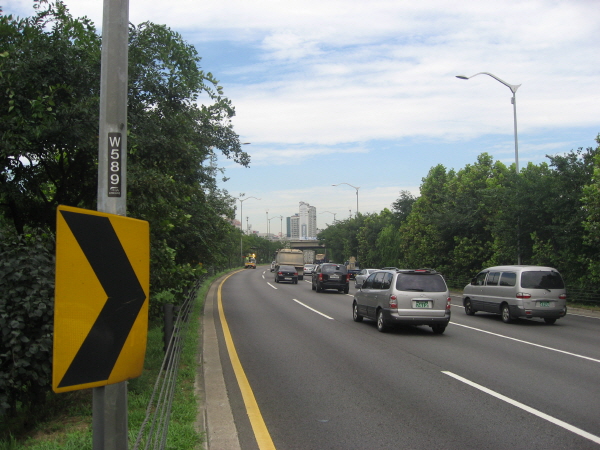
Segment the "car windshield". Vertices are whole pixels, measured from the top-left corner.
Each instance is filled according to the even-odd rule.
[[[447,290],[446,285],[442,277],[438,274],[399,274],[397,278],[396,285],[396,290],[407,291],[430,292],[444,292]]]
[[[346,273],[347,270],[345,266],[341,265],[324,265],[322,269],[323,274],[324,273],[332,273],[339,272]]]
[[[538,289],[564,289],[564,283],[560,274],[554,271],[523,271],[521,277],[521,288]]]

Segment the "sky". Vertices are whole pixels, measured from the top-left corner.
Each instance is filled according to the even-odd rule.
[[[235,107],[234,128],[252,159],[248,169],[221,157],[218,162],[228,180],[219,184],[234,197],[252,197],[243,202],[243,220],[253,231],[266,232],[269,218],[271,232],[280,232],[282,217],[296,214],[301,201],[316,207],[318,229],[357,213],[362,213],[376,213],[390,207],[404,189],[417,197],[422,180],[437,164],[456,171],[476,162],[479,154],[486,152],[507,165],[515,164],[514,120],[511,88],[484,73],[465,81],[455,76],[489,72],[510,85],[521,85],[516,92],[519,167],[548,161],[546,155],[563,154],[579,148],[597,147],[595,139],[600,132],[600,40],[597,33],[600,17],[600,0],[507,0],[485,1],[329,0],[173,0],[165,3],[129,0],[129,21],[135,25],[148,21],[167,25],[197,49],[203,70],[214,75]],[[65,0],[73,17],[90,17],[101,32],[103,0]],[[31,16],[33,0],[0,0],[5,15]]]

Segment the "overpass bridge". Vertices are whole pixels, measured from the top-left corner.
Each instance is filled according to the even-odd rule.
[[[307,250],[313,249],[315,250],[324,249],[325,247],[324,245],[320,244],[318,240],[308,240],[288,240],[290,248],[294,249]]]

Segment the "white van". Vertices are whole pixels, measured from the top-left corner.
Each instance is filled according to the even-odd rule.
[[[482,271],[474,277],[469,285],[465,286],[463,293],[463,306],[467,315],[472,315],[479,311],[501,314],[503,322],[508,323],[519,317],[530,318],[543,318],[546,323],[553,324],[560,318],[566,316],[566,292],[563,280],[559,272],[555,268],[540,266],[515,265],[490,267]]]

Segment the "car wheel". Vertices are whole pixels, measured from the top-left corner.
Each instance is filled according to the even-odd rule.
[[[472,306],[471,300],[467,298],[464,302],[464,310],[466,314],[471,316],[475,314],[475,311]]]
[[[314,284],[311,284],[311,288],[312,290],[316,290],[316,288]]]
[[[512,318],[510,313],[510,309],[508,304],[504,303],[501,308],[501,314],[502,320],[504,323],[508,323],[512,322]]]
[[[383,310],[379,309],[377,312],[377,318],[376,322],[377,328],[379,332],[385,332],[388,330],[388,326],[386,325],[385,320],[383,314]]]
[[[344,289],[344,293],[347,294],[349,293],[349,286],[346,286]]]
[[[323,289],[317,282],[316,289],[316,291],[320,293],[321,291],[322,293]]]
[[[298,284],[298,280],[294,280],[293,283],[294,284]]]
[[[557,319],[555,318],[544,318],[545,323],[551,325],[555,323]]]
[[[446,328],[446,325],[438,324],[436,324],[431,326],[432,330],[434,334],[443,334]]]
[[[356,300],[353,304],[353,320],[356,322],[362,322],[363,320],[363,316],[358,313],[358,306],[356,302]]]

